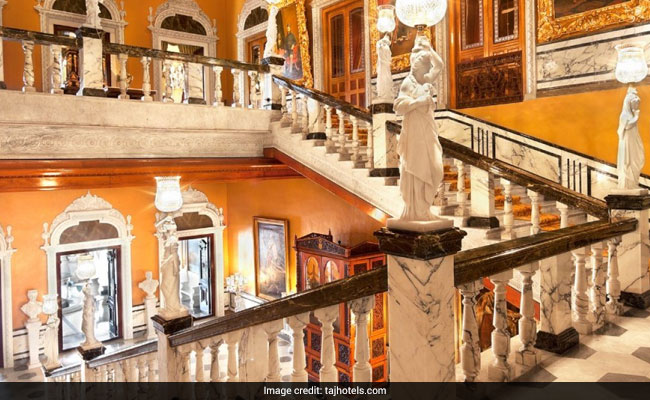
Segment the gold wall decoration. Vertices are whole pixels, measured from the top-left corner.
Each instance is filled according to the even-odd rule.
[[[282,53],[285,63],[283,71],[284,76],[295,81],[307,87],[313,87],[313,78],[311,70],[311,64],[309,48],[309,37],[306,20],[305,9],[305,0],[283,0],[277,5],[280,10],[278,14],[278,42],[277,47],[279,52]],[[297,32],[298,36],[296,39],[292,32]],[[287,32],[287,24],[292,31]]]
[[[410,69],[410,55],[414,42],[416,29],[408,27],[397,20],[397,26],[395,32],[393,32],[393,37],[391,49],[393,53],[391,65],[391,69],[395,73],[404,71]],[[394,4],[396,0],[370,0],[369,5],[370,46],[372,70],[372,75],[375,76],[377,72],[377,57],[376,44],[382,34],[377,30],[376,24],[378,15],[378,1],[382,4]],[[434,32],[434,27],[425,31],[425,33],[435,47]],[[395,45],[399,37],[403,44],[401,45]]]
[[[571,0],[538,0],[538,22],[537,41],[541,44],[567,37],[590,33],[613,27],[650,21],[650,0],[631,0],[622,2],[615,0],[609,0],[609,5],[591,9],[587,11],[573,13],[564,11],[561,17],[556,18],[556,5]]]

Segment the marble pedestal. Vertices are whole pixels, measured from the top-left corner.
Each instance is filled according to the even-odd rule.
[[[158,347],[157,351],[159,371],[159,382],[180,382],[182,373],[182,356],[178,353],[177,349],[170,346],[168,337],[175,333],[192,326],[193,318],[189,315],[173,319],[166,319],[159,315],[155,315],[152,319],[155,330],[158,337]]]
[[[574,265],[570,253],[564,253],[559,255],[540,261],[540,328],[537,333],[535,347],[544,350],[560,354],[579,344],[579,334],[572,326],[571,303],[571,274],[574,269]]]
[[[605,199],[609,208],[611,218],[636,218],[638,222],[637,230],[623,235],[618,251],[619,278],[621,290],[621,301],[630,306],[643,309],[650,307],[650,278],[648,268],[650,260],[650,236],[649,232],[650,226],[649,222],[650,214],[650,196],[647,190],[642,190],[635,194],[610,194]]]
[[[29,354],[28,369],[36,368],[40,367],[39,354],[39,337],[41,325],[41,322],[38,318],[33,320],[29,320],[25,323],[25,327],[27,331],[28,337],[28,348]]]
[[[282,110],[282,93],[279,86],[274,83],[273,79],[273,75],[282,76],[282,70],[284,63],[284,59],[280,57],[267,57],[262,59],[262,65],[269,65],[269,73],[263,74],[262,81],[262,93],[263,97],[262,102],[262,108],[269,110],[280,111]],[[272,121],[276,121],[282,118],[282,114],[278,113],[272,119]]]
[[[92,369],[88,367],[87,361],[90,361],[104,354],[105,350],[105,347],[99,343],[99,346],[94,346],[86,348],[81,346],[77,348],[77,350],[82,358],[81,375],[81,382],[94,382],[95,376]]]
[[[80,89],[77,95],[80,96],[106,97],[106,92],[103,88],[104,81],[103,66],[103,45],[102,40],[105,33],[103,31],[92,28],[82,27],[76,31],[77,36],[80,40],[82,46],[79,50],[80,80]]]
[[[144,301],[146,323],[147,327],[146,334],[147,339],[152,339],[156,337],[156,331],[155,331],[152,318],[156,315],[156,301],[157,301],[156,297],[150,297],[152,298],[147,297]]]
[[[207,104],[204,96],[203,79],[203,65],[195,63],[189,63],[185,65],[187,65],[188,71],[187,75],[188,79],[187,83],[189,95],[188,100],[187,98],[186,103],[191,104],[196,104],[203,105]]]
[[[463,220],[463,226],[475,228],[487,229],[486,235],[489,239],[500,236],[499,221],[496,216],[495,209],[494,176],[489,172],[471,165],[470,173],[471,189],[470,216]]]
[[[373,146],[373,153],[374,167],[370,172],[370,177],[384,177],[387,184],[395,184],[399,176],[399,159],[397,153],[397,135],[387,129],[387,122],[396,120],[392,102],[373,104],[370,107],[373,119],[372,124]]]
[[[461,249],[461,242],[466,233],[454,227],[437,231],[424,233],[396,231],[385,228],[375,233],[382,251],[388,255],[388,299],[391,316],[389,321],[390,351],[390,374],[389,378],[391,382],[455,382],[454,307],[455,292],[454,281],[454,254]]]

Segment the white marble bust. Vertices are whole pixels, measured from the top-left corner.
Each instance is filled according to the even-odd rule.
[[[28,302],[21,307],[21,311],[28,316],[30,322],[37,321],[39,316],[42,311],[42,302],[37,301],[38,291],[36,290],[30,290],[27,292]]]
[[[159,285],[158,280],[152,279],[152,271],[145,271],[145,277],[146,277],[145,281],[140,282],[138,286],[141,289],[147,294],[146,299],[155,299],[155,293]]]

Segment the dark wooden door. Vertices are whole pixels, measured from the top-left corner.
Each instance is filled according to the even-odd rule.
[[[363,1],[356,0],[342,2],[323,10],[322,18],[324,27],[323,33],[325,72],[325,88],[328,93],[339,99],[347,101],[357,106],[366,107],[366,96],[364,39],[364,18]]]
[[[111,333],[111,336],[119,336],[119,312],[118,308],[119,302],[118,295],[119,297],[118,276],[118,249],[112,249],[107,252],[108,264],[108,274],[109,278],[108,287],[108,297],[106,303],[108,308],[109,320],[109,329]]]

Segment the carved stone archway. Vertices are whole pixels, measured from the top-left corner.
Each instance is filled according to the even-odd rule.
[[[2,358],[4,368],[9,368],[13,367],[13,333],[12,310],[11,262],[11,259],[16,250],[12,246],[13,239],[11,226],[7,226],[6,231],[0,226],[0,278],[1,282],[0,293],[0,299],[2,306],[1,314],[3,319],[0,322],[2,325],[2,347],[3,351]]]
[[[87,194],[75,200],[60,214],[55,218],[51,224],[44,223],[44,231],[42,235],[45,244],[40,248],[46,252],[47,262],[47,276],[48,294],[58,293],[57,270],[57,254],[81,250],[120,247],[120,277],[121,291],[120,298],[121,308],[120,313],[123,339],[133,339],[131,252],[131,242],[135,238],[132,234],[131,216],[125,217],[105,200],[88,192]],[[83,241],[68,238],[66,234],[70,229],[89,222],[110,225],[115,233],[111,237],[97,240]]]

